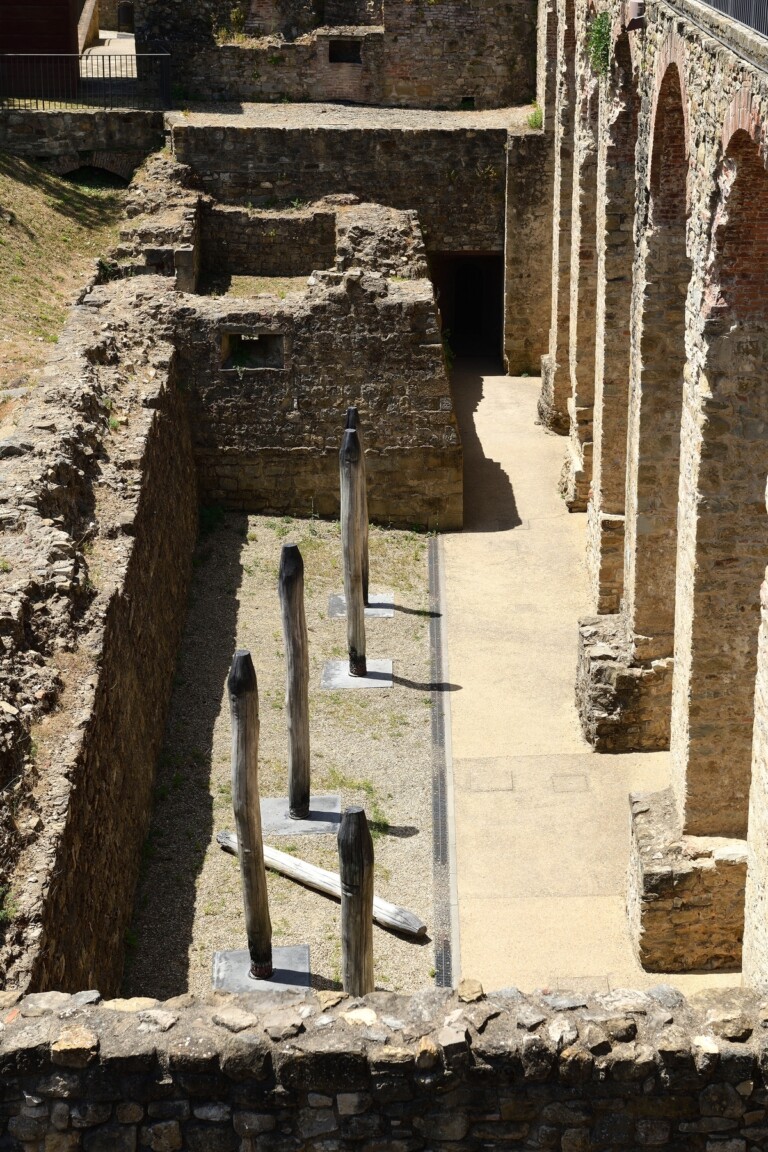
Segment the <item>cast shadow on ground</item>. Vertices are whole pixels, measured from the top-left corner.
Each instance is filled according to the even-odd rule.
[[[395,612],[426,618],[441,618],[443,613],[435,611],[415,609],[406,607],[396,603],[392,606]]]
[[[209,785],[214,731],[237,638],[238,591],[242,575],[241,553],[247,538],[247,516],[235,513],[212,525],[201,512],[202,531],[196,547],[186,623],[177,662],[164,742],[157,770],[154,805],[127,942],[124,993],[165,999],[186,992],[197,894],[196,885],[214,832],[214,806]]]
[[[396,675],[392,676],[393,683],[409,688],[420,691],[431,692],[456,692],[462,690],[462,686],[448,682],[434,682],[436,681],[422,682],[416,681]],[[368,675],[374,675],[372,672]]]
[[[497,365],[476,360],[458,359],[452,372],[452,393],[462,442],[464,462],[464,531],[505,531],[521,525],[513,489],[509,477],[498,462],[486,457],[475,426],[475,414],[483,397],[483,374],[499,375],[503,370]]]

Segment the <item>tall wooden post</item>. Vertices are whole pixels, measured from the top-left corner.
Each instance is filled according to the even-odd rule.
[[[360,507],[361,529],[361,569],[364,606],[369,607],[369,526],[367,496],[367,477],[364,440],[359,412],[357,406],[351,406],[347,408],[346,421],[346,428],[357,430],[360,452],[360,473],[361,495]]]
[[[308,641],[304,602],[304,563],[297,544],[284,544],[282,548],[278,582],[286,656],[286,702],[288,733],[289,813],[293,819],[306,819],[309,813],[310,795],[310,747],[308,694],[309,678]]]
[[[374,850],[364,809],[358,805],[345,808],[338,834],[341,893],[342,973],[343,989],[354,997],[374,991],[373,948]]]
[[[257,679],[250,652],[246,650],[237,650],[234,656],[228,679],[228,686],[232,726],[232,795],[242,881],[248,948],[251,961],[250,975],[255,978],[267,979],[272,973],[272,930],[269,911],[263,848],[258,780],[259,713]]]
[[[365,626],[361,568],[362,558],[360,534],[360,499],[361,487],[359,479],[360,453],[358,433],[353,429],[345,429],[340,451],[341,525],[349,662],[350,676],[367,676]]]

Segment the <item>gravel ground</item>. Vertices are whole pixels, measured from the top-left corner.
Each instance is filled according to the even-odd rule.
[[[298,542],[305,562],[305,597],[310,646],[310,695],[313,793],[340,792],[343,805],[362,802],[373,825],[377,895],[409,907],[428,923],[428,938],[416,944],[374,927],[375,986],[398,991],[426,986],[433,977],[432,917],[431,720],[426,538],[416,533],[371,528],[371,591],[396,590],[395,618],[367,620],[368,656],[394,658],[396,683],[391,691],[322,692],[318,684],[324,659],[345,657],[345,621],[327,619],[328,595],[342,590],[339,523],[206,513],[196,554],[188,620],[179,656],[164,748],[158,768],[155,805],[126,953],[125,994],[163,997],[210,988],[213,951],[246,947],[238,863],[216,845],[216,832],[234,828],[231,803],[229,706],[225,693],[227,670],[235,647],[251,649],[260,685],[260,795],[287,795],[283,643],[276,580],[282,542]],[[340,987],[340,909],[337,903],[268,871],[270,907],[275,945],[309,943],[314,986]],[[335,836],[273,837],[267,842],[320,866],[338,870]]]
[[[515,106],[501,109],[440,111],[423,109],[391,108],[330,103],[278,102],[225,104],[197,102],[180,112],[169,112],[166,118],[172,125],[253,127],[345,129],[478,130],[493,128],[506,128],[517,134],[524,134],[531,130],[527,122],[533,105]]]

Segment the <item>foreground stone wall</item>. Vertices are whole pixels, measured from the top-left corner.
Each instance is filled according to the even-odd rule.
[[[524,998],[513,988],[486,998],[478,984],[456,995],[441,990],[408,997],[379,992],[355,1001],[339,993],[182,997],[164,1003],[136,1000],[98,1004],[98,993],[33,995],[3,1011],[4,1030],[0,1041],[3,1147],[131,1152],[139,1145],[160,1151],[233,1152],[367,1148],[417,1152],[422,1149],[511,1147],[612,1150],[656,1147],[735,1152],[765,1145],[768,1060],[765,1006],[745,993],[686,1001],[671,987],[590,997],[562,993]]]
[[[60,175],[87,165],[99,166],[128,180],[148,154],[163,146],[164,138],[163,113],[119,110],[111,111],[0,110],[0,150],[45,164]]]
[[[197,520],[194,468],[184,409],[174,383],[173,347],[163,340],[148,297],[119,286],[91,289],[72,313],[44,382],[20,413],[12,439],[4,443],[2,468],[6,473],[3,537],[2,601],[7,613],[2,671],[6,750],[9,762],[23,765],[0,844],[6,913],[0,957],[4,984],[78,989],[95,981],[113,992],[120,984],[123,948],[149,815],[155,762],[161,740],[176,650],[186,606],[186,590]]]

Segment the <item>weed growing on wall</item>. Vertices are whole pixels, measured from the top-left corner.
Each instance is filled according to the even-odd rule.
[[[527,121],[529,128],[536,130],[540,130],[543,125],[543,110],[537,102],[533,105],[533,109],[528,116]]]
[[[607,12],[602,12],[594,18],[589,26],[587,36],[587,49],[591,66],[594,73],[601,78],[607,76],[610,60],[611,26],[611,15]]]

